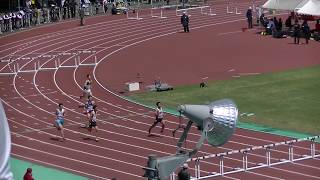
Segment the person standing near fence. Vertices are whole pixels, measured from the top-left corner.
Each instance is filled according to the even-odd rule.
[[[84,24],[84,6],[81,6],[79,14],[80,16],[80,25],[83,26]]]
[[[248,9],[246,15],[248,23],[248,29],[249,29],[253,28],[252,21],[253,17],[252,16],[252,7],[248,7],[250,8]]]
[[[183,25],[184,31],[185,32],[189,32],[189,16],[185,14],[187,13],[185,12],[183,12],[183,15],[181,17],[181,24]]]

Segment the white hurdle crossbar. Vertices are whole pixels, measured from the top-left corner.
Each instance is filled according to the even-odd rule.
[[[204,179],[212,177],[221,176],[234,173],[247,171],[261,168],[266,167],[270,167],[272,166],[286,163],[299,161],[307,159],[311,159],[316,157],[320,157],[320,154],[316,154],[315,143],[315,139],[319,139],[320,135],[317,136],[307,137],[306,138],[296,139],[275,143],[259,146],[255,146],[243,149],[226,152],[204,156],[193,158],[188,159],[187,162],[194,161],[195,163],[195,175],[192,180]],[[204,176],[200,177],[200,161],[206,160],[209,158],[219,158],[219,163],[220,173],[211,174]],[[224,157],[230,155],[239,153],[242,153],[243,168],[236,168],[230,171],[224,171]],[[262,150],[260,149],[264,149],[266,153],[266,163],[260,163],[255,166],[248,167],[248,156],[247,156],[249,152],[257,150]],[[288,159],[282,159],[277,162],[271,162],[271,149],[281,145],[288,145],[288,155],[289,155]],[[301,142],[304,141],[311,141],[310,151],[310,155],[302,155],[299,157],[294,158],[293,148],[294,143]]]

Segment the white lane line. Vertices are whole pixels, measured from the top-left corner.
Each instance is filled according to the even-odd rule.
[[[233,34],[238,33],[244,32],[240,30],[237,31],[233,31],[222,33],[218,33],[218,36],[225,35]]]
[[[48,146],[52,146],[56,148],[59,148],[67,150],[76,152],[77,153],[81,153],[86,155],[86,156],[90,155],[91,156],[97,157],[101,159],[104,159],[113,161],[129,165],[134,166],[141,168],[145,167],[143,166],[141,166],[134,163],[132,163],[125,161],[120,160],[109,157],[103,156],[96,154],[95,154],[91,152],[87,152],[82,150],[78,150],[74,148],[70,148],[63,146],[56,145],[48,142],[43,141],[28,137],[24,135],[20,134],[22,138],[28,138],[38,142],[44,144]],[[14,134],[19,134],[17,133],[11,133]]]
[[[39,94],[41,93],[37,94],[33,94],[24,96],[22,97],[33,97],[42,96],[42,94],[53,94],[59,92],[57,91],[52,91],[54,92],[50,92]],[[10,100],[17,99],[21,99],[21,97],[19,96],[15,96],[17,97],[5,98],[3,99],[6,100]],[[16,91],[12,91],[15,93],[16,93]]]
[[[294,164],[305,167],[315,169],[320,170],[320,168],[315,166],[304,164],[302,163],[304,162],[299,163],[295,162],[292,163]],[[319,172],[320,172],[320,171],[319,170]]]
[[[43,154],[49,155],[50,156],[59,158],[69,160],[74,162],[83,164],[88,165],[92,167],[95,167],[112,171],[128,175],[136,177],[140,177],[141,179],[141,175],[138,175],[126,172],[119,170],[114,169],[103,166],[98,165],[94,164],[79,160],[63,156],[51,153],[36,149],[28,147],[14,143],[11,144],[14,146],[19,147],[23,149],[26,149]]]
[[[284,180],[286,180],[278,177],[272,176],[267,175],[254,172],[250,171],[244,171],[245,173],[254,174],[256,175],[265,177],[269,179]]]
[[[119,141],[115,141],[108,139],[102,138],[101,136],[100,140],[101,139],[124,145],[129,146],[140,149],[151,150],[149,151],[161,153],[170,154],[162,151],[158,151],[154,149],[151,149],[139,146],[126,143],[121,142]],[[41,119],[34,118],[27,114],[15,108],[10,106],[10,104],[9,104],[4,101],[4,103],[12,108],[13,108],[18,112],[26,116],[36,120],[39,121],[43,122],[47,124],[51,124],[46,122],[39,120]],[[108,131],[106,130],[100,129],[100,131],[104,131],[105,132],[119,135],[127,137],[132,137],[132,136],[127,135],[115,132]],[[134,139],[138,139],[144,141],[153,142],[155,142],[144,138],[141,138],[133,137]],[[172,146],[174,145],[164,143],[156,142],[155,143],[159,144],[163,144],[168,146]],[[75,131],[65,128],[65,130],[73,132]],[[78,123],[71,120],[68,120],[68,121],[76,123]],[[47,127],[52,127],[52,125],[48,125]],[[135,129],[133,128],[125,127],[129,129]],[[110,123],[108,124],[114,125],[114,123]],[[198,151],[207,154],[209,154],[201,151]],[[83,134],[84,136],[84,133],[80,133],[79,131],[79,134]],[[214,165],[216,164],[210,163],[208,163]],[[139,131],[143,131],[141,130],[136,130]],[[41,109],[40,107],[37,108]],[[45,111],[44,109],[41,110]],[[167,136],[170,137],[172,136]],[[208,162],[203,162],[206,163]]]
[[[105,147],[92,144],[86,143],[79,141],[71,139],[68,139],[68,141],[72,141],[73,142],[82,144],[95,147],[95,148],[99,148],[107,150],[115,151],[115,152],[124,154],[140,158],[147,159],[147,157],[142,156],[130,153],[131,152],[126,152],[113,149],[112,149]],[[44,131],[38,131],[48,135],[52,137],[56,137],[56,135],[48,133]],[[73,133],[79,134],[87,136],[88,135],[80,132],[69,130],[70,131]],[[20,137],[23,137],[30,138],[22,134],[19,134],[15,133],[16,134]],[[13,122],[22,126],[27,127],[29,127],[28,126],[15,122]],[[39,140],[34,140],[36,141],[45,142],[43,143],[52,144]],[[209,173],[209,172],[201,170],[201,172]],[[210,164],[218,166],[217,164],[211,163]],[[62,146],[56,145],[54,146],[58,146],[62,148],[64,147]],[[103,140],[108,140],[103,138],[99,138]],[[163,153],[167,154],[171,154],[169,153],[163,152]],[[31,128],[32,130],[36,130],[37,129]],[[231,168],[227,166],[226,166],[224,167]],[[192,169],[194,168],[189,168]],[[80,151],[82,151],[81,149]]]
[[[282,169],[278,167],[268,167],[276,170],[283,171],[289,173],[295,174],[307,177],[309,178],[320,179],[320,177],[309,175],[310,174],[301,173],[294,171],[283,169]]]

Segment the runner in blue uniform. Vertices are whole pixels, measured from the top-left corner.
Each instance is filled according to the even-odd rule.
[[[64,110],[63,105],[61,102],[58,107],[58,109],[56,109],[56,119],[54,125],[60,133],[63,141],[64,140],[65,140],[63,128],[64,120],[65,112],[65,108]]]

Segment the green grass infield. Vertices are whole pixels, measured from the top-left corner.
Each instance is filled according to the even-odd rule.
[[[146,105],[153,106],[157,101],[161,101],[163,106],[168,108],[175,109],[181,104],[207,104],[213,101],[225,98],[229,98],[235,101],[242,115],[240,121],[246,123],[252,123],[266,126],[274,128],[292,131],[314,135],[320,134],[320,65],[308,68],[274,73],[263,74],[252,76],[245,76],[229,80],[208,82],[208,87],[203,88],[199,88],[199,84],[175,87],[174,91],[156,92],[145,92],[132,95],[128,98]]]

